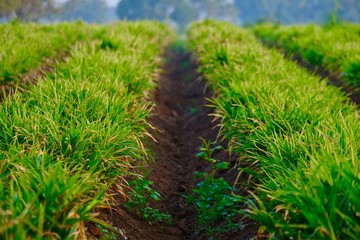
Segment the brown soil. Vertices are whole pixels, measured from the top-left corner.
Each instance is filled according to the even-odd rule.
[[[196,158],[202,143],[200,138],[210,141],[216,141],[226,149],[227,142],[217,138],[219,134],[218,122],[211,116],[214,109],[207,106],[210,104],[208,100],[212,95],[204,80],[197,72],[197,64],[190,53],[177,53],[170,50],[167,54],[167,60],[160,78],[160,85],[155,94],[156,107],[153,112],[153,116],[150,120],[151,124],[162,131],[152,133],[157,142],[152,144],[156,155],[156,163],[151,171],[150,178],[155,184],[154,188],[162,193],[163,201],[156,205],[158,209],[171,215],[179,231],[178,239],[209,239],[209,235],[196,229],[197,219],[197,212],[194,206],[189,204],[185,196],[192,194],[192,189],[196,187],[197,181],[194,177],[194,173],[198,171],[210,171],[209,167],[205,160]],[[238,219],[245,227],[241,232],[217,235],[215,239],[249,239],[255,236],[258,229],[258,225],[248,219]],[[230,165],[235,168],[238,158],[222,150],[214,153],[214,158],[224,161],[230,161]],[[226,178],[231,185],[235,180],[238,172],[233,170],[219,173],[219,176]],[[215,226],[217,227],[224,223],[220,222]]]
[[[195,171],[208,171],[209,167],[204,160],[195,157],[202,144],[200,138],[213,141],[217,139],[219,131],[217,123],[211,115],[214,109],[206,106],[210,103],[206,100],[212,96],[202,77],[197,73],[197,65],[190,53],[180,53],[170,48],[164,54],[164,63],[159,78],[159,85],[154,94],[154,100],[156,104],[148,121],[154,127],[149,130],[154,139],[150,140],[149,146],[152,150],[155,160],[150,169],[149,179],[155,183],[151,186],[161,194],[162,200],[151,206],[172,216],[173,225],[149,224],[136,214],[132,213],[121,207],[122,199],[118,199],[117,208],[100,210],[100,219],[104,220],[121,231],[116,239],[150,240],[209,239],[207,233],[196,231],[197,213],[195,207],[189,204],[185,196],[191,194],[198,181],[194,177]],[[255,237],[259,226],[251,219],[237,219],[245,227],[239,232],[217,235],[215,239],[231,240],[240,239],[250,239]],[[235,166],[237,158],[222,150],[215,154],[215,158],[232,162],[230,166]],[[87,223],[87,232],[95,238],[101,238],[102,232],[92,224]],[[219,173],[231,183],[235,182],[237,171],[233,170]],[[225,147],[227,142],[221,142]],[[245,176],[239,180],[245,180]],[[218,226],[224,223],[219,222]]]
[[[194,172],[206,170],[207,165],[205,161],[195,157],[202,145],[200,137],[209,140],[214,141],[218,134],[213,118],[208,115],[212,112],[212,108],[206,107],[207,102],[206,98],[211,97],[210,92],[206,87],[204,80],[196,72],[197,67],[192,60],[190,53],[176,54],[170,50],[167,55],[167,62],[164,67],[164,71],[161,75],[158,89],[155,93],[155,99],[156,107],[150,120],[151,124],[162,131],[153,133],[157,142],[152,144],[156,155],[156,163],[151,171],[150,178],[155,184],[155,189],[162,193],[163,201],[156,206],[162,211],[169,213],[173,218],[175,224],[179,230],[178,239],[192,239],[195,231],[196,219],[196,209],[189,205],[185,197],[191,193],[191,189],[196,186],[196,182],[194,178]]]

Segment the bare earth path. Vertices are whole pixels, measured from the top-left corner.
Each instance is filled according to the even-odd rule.
[[[177,51],[169,47],[164,54],[165,61],[158,79],[159,83],[158,87],[154,93],[153,100],[156,104],[148,121],[155,129],[148,129],[156,141],[150,140],[149,146],[154,154],[155,161],[151,166],[149,179],[153,182],[152,188],[160,192],[162,200],[151,206],[171,215],[173,222],[172,226],[155,224],[150,225],[138,216],[126,210],[122,206],[115,207],[111,210],[105,209],[100,211],[100,218],[123,232],[117,239],[132,240],[162,240],[199,239],[194,234],[194,228],[196,221],[196,210],[187,203],[185,196],[191,193],[191,189],[195,187],[194,172],[206,168],[205,161],[195,157],[201,146],[201,141],[199,137],[215,140],[218,132],[214,129],[213,117],[209,116],[212,109],[205,106],[207,102],[206,97],[211,96],[204,83],[197,73],[197,66],[191,58],[191,54],[187,52]],[[88,232],[96,239],[102,236],[101,231],[92,224],[88,226]],[[123,201],[118,199],[119,204]]]
[[[206,98],[211,96],[205,85],[205,83],[196,71],[197,66],[191,58],[191,54],[186,52],[180,53],[169,50],[166,55],[166,62],[159,80],[159,87],[155,93],[155,99],[156,107],[153,112],[153,116],[150,120],[151,124],[162,131],[152,133],[157,141],[153,146],[156,156],[156,163],[151,171],[150,180],[155,183],[155,189],[162,193],[164,200],[157,207],[161,210],[170,214],[173,218],[175,224],[178,228],[177,236],[181,239],[194,239],[193,235],[196,215],[196,210],[189,206],[184,196],[191,193],[191,189],[195,187],[196,183],[194,177],[194,172],[204,169],[204,160],[198,159],[195,156],[198,152],[201,145],[200,137],[209,140],[215,140],[218,132],[214,128],[213,117],[209,116],[212,110],[211,108],[205,106],[207,102]]]

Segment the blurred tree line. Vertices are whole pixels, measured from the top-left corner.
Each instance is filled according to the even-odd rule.
[[[236,21],[238,12],[235,8],[233,0],[155,0],[136,0],[136,4],[134,4],[134,0],[121,0],[117,6],[116,13],[120,19],[136,20],[141,19],[153,19],[170,22],[182,27],[193,21],[207,18],[211,18],[232,21]]]
[[[134,0],[121,0],[117,6],[116,12],[120,19],[136,20],[139,19],[154,19],[162,21],[171,21],[181,26],[183,26],[192,21],[207,18],[221,19],[243,24],[250,24],[262,21],[280,22],[285,24],[314,22],[321,23],[331,20],[331,16],[336,16],[343,20],[356,22],[360,22],[360,0],[156,0],[136,0],[136,5]]]
[[[0,0],[0,19],[7,20],[17,18],[23,21],[54,21],[73,20],[80,19],[89,22],[106,22],[117,18],[131,20],[150,19],[164,21],[179,27],[183,27],[193,21],[208,18],[219,19],[242,24],[253,23],[263,20],[277,22],[281,22],[286,24],[315,22],[322,23],[331,19],[331,16],[336,16],[341,19],[360,23],[360,0],[120,0],[116,7],[111,8],[107,5],[106,0]]]
[[[79,19],[88,22],[92,22],[103,23],[112,20],[116,19],[116,16],[114,10],[109,8],[104,0],[68,0],[60,7],[62,8],[60,16],[60,20],[67,20],[65,21],[77,20]]]
[[[22,21],[36,21],[40,18],[49,14],[55,13],[59,9],[57,9],[53,0],[0,0],[0,17],[10,20],[14,18],[17,18]]]
[[[41,21],[45,22],[62,21],[82,20],[88,22],[96,22],[101,23],[116,19],[115,10],[108,7],[105,0],[0,0],[0,19],[9,20],[16,18],[22,21]]]
[[[254,23],[260,21],[265,21],[280,22],[285,24],[304,23],[314,22],[319,23],[323,23],[331,20],[332,17],[336,16],[341,20],[360,23],[360,0],[255,0],[235,0],[234,2],[239,12],[239,17],[242,23]]]

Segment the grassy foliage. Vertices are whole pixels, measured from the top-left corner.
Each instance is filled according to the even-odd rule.
[[[15,93],[10,99],[6,99],[0,106],[0,239],[53,238],[65,239],[78,234],[82,222],[86,220],[100,221],[93,218],[92,210],[103,203],[111,197],[107,192],[110,186],[125,198],[128,187],[125,178],[141,179],[138,169],[146,162],[146,151],[142,144],[147,138],[147,124],[145,119],[148,115],[151,105],[143,98],[154,86],[154,75],[157,65],[156,57],[160,52],[162,45],[169,35],[169,31],[161,24],[146,22],[140,23],[121,23],[105,27],[94,27],[92,35],[86,40],[75,45],[72,50],[72,57],[59,64],[54,73],[47,75],[43,81],[32,87],[25,94]]]
[[[13,83],[19,81],[21,74],[24,74],[40,66],[46,59],[55,57],[59,54],[69,51],[70,47],[77,41],[82,40],[89,34],[89,28],[80,22],[74,23],[68,23],[49,25],[25,24],[21,24],[15,21],[10,24],[0,24],[0,47],[0,84],[4,84]]]
[[[246,199],[249,207],[247,212],[251,217],[261,223],[271,237],[277,238],[356,239],[360,234],[360,133],[359,114],[355,106],[351,105],[340,90],[326,84],[317,77],[310,75],[294,63],[283,59],[282,55],[276,51],[263,48],[249,31],[221,22],[207,21],[193,25],[189,31],[189,43],[200,59],[202,71],[217,95],[213,104],[222,120],[222,135],[230,140],[232,150],[241,154],[241,161],[247,162],[248,167],[239,170],[248,172],[251,176],[248,183],[242,183],[253,188],[251,196]]]
[[[276,45],[282,48],[287,52],[291,54],[297,54],[303,59],[311,65],[318,66],[337,75],[356,88],[360,88],[360,26],[355,24],[345,23],[338,25],[331,25],[322,27],[315,25],[283,26],[279,25],[265,24],[258,25],[254,28],[255,34],[269,44]]]

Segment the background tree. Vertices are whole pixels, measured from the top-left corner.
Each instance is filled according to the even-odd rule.
[[[261,20],[269,20],[286,24],[303,23],[308,23],[312,22],[317,23],[323,23],[329,20],[330,17],[335,13],[338,18],[348,21],[360,22],[360,0],[312,0],[314,1],[305,0],[235,0],[235,4],[239,12],[239,17],[242,23],[255,23]]]
[[[67,21],[77,20],[81,20],[92,23],[94,22],[101,23],[108,21],[111,14],[111,8],[110,10],[104,0],[69,0],[62,5],[62,9],[60,15],[60,20]]]
[[[119,18],[121,19],[134,20],[147,19],[163,21],[169,16],[169,11],[175,3],[175,0],[160,0],[156,1],[150,0],[136,0],[136,4],[133,0],[121,0],[117,6],[116,12]]]
[[[342,1],[338,1],[338,5],[337,14],[340,18],[341,19],[348,21],[350,21],[360,23],[360,1],[358,0],[340,0]]]
[[[183,28],[196,19],[197,19],[197,13],[195,9],[189,4],[183,1],[178,1],[174,7],[172,12],[170,16],[170,19],[176,23],[181,28]]]
[[[135,20],[144,19],[149,19],[163,21],[172,21],[181,27],[186,26],[189,22],[206,18],[212,18],[228,20],[236,20],[237,13],[232,0],[159,0],[155,1],[151,0],[128,0],[121,0],[117,6],[116,12],[120,20],[121,19]]]
[[[59,10],[56,6],[54,0],[0,0],[0,17],[4,17],[8,20],[13,18],[17,18],[22,21],[38,21],[42,17],[44,17],[56,12]]]
[[[199,13],[198,19],[210,18],[213,19],[219,19],[231,21],[236,21],[238,13],[233,0],[192,0],[191,5],[196,8],[198,13]]]
[[[105,0],[0,0],[0,20],[17,18],[23,21],[37,21],[42,20],[51,21],[80,19],[89,22],[107,22],[116,19],[116,15],[119,19],[137,20],[142,19],[149,19],[170,22],[182,28],[193,21],[200,20],[207,18],[218,19],[239,23],[255,23],[261,20],[268,20],[287,24],[316,22],[317,23],[324,23],[328,21],[334,21],[334,17],[348,21],[360,22],[360,0],[246,0],[119,0],[117,7],[113,8],[108,7]]]

